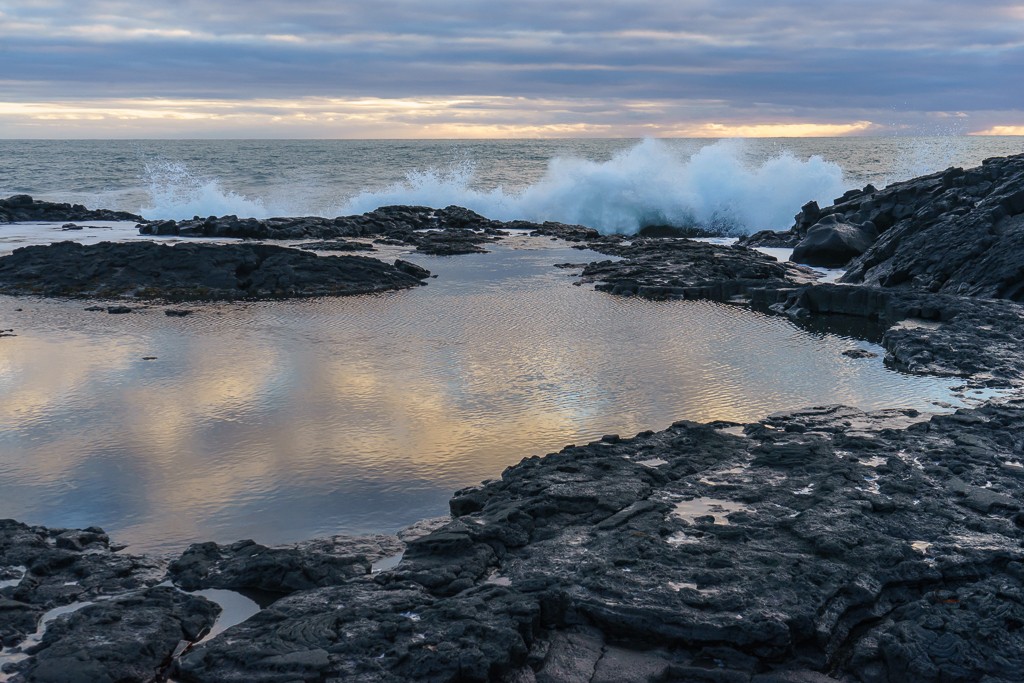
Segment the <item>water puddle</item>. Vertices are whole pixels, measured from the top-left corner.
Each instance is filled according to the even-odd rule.
[[[233,626],[243,622],[258,613],[261,609],[260,605],[253,600],[235,591],[220,589],[204,589],[188,593],[190,594],[203,597],[220,606],[222,611],[208,633],[194,644],[197,645],[207,641]]]
[[[857,490],[876,495],[881,495],[880,487],[878,482],[879,477],[871,475],[865,475],[863,478],[865,485],[856,487]]]
[[[8,665],[22,662],[30,656],[25,651],[40,644],[50,623],[63,616],[71,614],[81,609],[92,605],[96,601],[82,601],[56,607],[44,613],[38,623],[36,631],[28,636],[18,645],[0,650],[0,681],[8,681],[13,674],[5,674],[1,671]]]
[[[23,566],[15,566],[11,567],[5,568],[0,573],[0,575],[6,576],[15,575],[11,578],[0,580],[0,589],[17,586],[24,577],[27,571],[27,568]]]
[[[696,583],[686,582],[675,582],[671,581],[667,583],[670,589],[677,591],[680,591],[685,589],[690,590],[699,591],[698,587]]]
[[[396,568],[400,563],[404,556],[404,550],[403,552],[390,556],[378,560],[371,565],[371,573],[375,574],[381,572],[390,570]]]
[[[738,502],[712,498],[699,498],[691,500],[676,502],[672,515],[683,519],[694,525],[698,519],[710,516],[714,518],[712,524],[728,526],[730,523],[726,515],[742,511],[747,511],[751,509]]]
[[[492,572],[485,581],[486,584],[501,586],[511,586],[511,578],[503,576],[496,572]]]
[[[666,538],[666,541],[669,545],[674,546],[685,545],[699,543],[701,539],[699,537],[688,534],[682,531],[680,531],[672,534]]]
[[[748,466],[738,466],[730,468],[716,471],[707,474],[699,479],[700,482],[711,486],[720,486],[734,483],[736,479],[748,474],[749,470]]]
[[[670,464],[666,460],[659,458],[649,458],[651,459],[640,460],[635,462],[640,465],[651,468],[656,468],[660,466]]]

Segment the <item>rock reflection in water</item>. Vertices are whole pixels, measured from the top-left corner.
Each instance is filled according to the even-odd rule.
[[[441,276],[417,290],[353,298],[208,306],[185,318],[166,317],[159,306],[120,316],[82,310],[89,303],[0,298],[4,324],[19,335],[0,340],[0,489],[7,515],[50,526],[102,526],[137,551],[180,549],[193,540],[288,542],[323,534],[392,531],[423,517],[443,514],[452,490],[493,477],[522,458],[607,435],[664,427],[676,419],[750,421],[780,409],[835,402],[866,408],[893,406],[931,410],[935,401],[955,402],[950,381],[902,375],[883,368],[881,361],[845,358],[852,340],[831,334],[809,333],[780,318],[707,302],[654,302],[609,296],[571,285],[573,274],[552,264],[604,258],[541,239],[517,237],[493,248],[495,253],[455,257],[410,257]]]

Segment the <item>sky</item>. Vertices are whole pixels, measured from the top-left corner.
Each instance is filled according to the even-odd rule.
[[[0,138],[493,138],[516,137],[733,137],[990,134],[1024,134],[1024,3],[999,0],[783,0],[519,0],[510,3],[470,0],[307,0],[300,2],[257,0],[0,0]]]

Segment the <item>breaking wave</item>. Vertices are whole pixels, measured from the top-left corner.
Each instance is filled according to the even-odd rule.
[[[223,188],[217,179],[195,175],[185,163],[161,161],[147,163],[144,170],[149,199],[141,208],[140,212],[148,218],[183,220],[197,216],[206,217],[232,214],[244,217],[263,218],[270,217],[272,213],[261,199],[248,197]]]
[[[228,191],[215,179],[195,177],[182,164],[168,163],[148,167],[150,206],[143,208],[143,214],[157,219],[230,214],[260,218],[272,215],[342,215],[366,212],[385,205],[464,206],[490,218],[505,220],[556,221],[593,227],[605,232],[632,233],[646,225],[700,226],[733,233],[788,228],[800,206],[811,199],[827,205],[845,189],[842,168],[815,155],[803,161],[786,151],[756,163],[745,160],[743,140],[718,141],[688,155],[659,140],[647,139],[603,162],[563,156],[551,159],[543,175],[531,184],[518,187],[481,187],[473,162],[408,172],[402,181],[383,188],[344,191],[330,188],[299,188],[291,195],[309,197],[311,206],[286,206]]]
[[[632,233],[646,225],[702,226],[733,233],[788,228],[800,206],[811,199],[828,204],[845,189],[841,167],[816,156],[803,161],[786,152],[752,167],[742,160],[742,141],[719,141],[686,158],[662,141],[648,139],[602,163],[576,158],[552,158],[542,179],[520,190],[473,188],[473,166],[464,165],[453,171],[429,170],[410,173],[403,182],[382,190],[360,193],[343,205],[344,213],[359,213],[387,204],[413,204],[441,207],[453,204],[464,206],[493,219],[510,220],[553,221],[586,225],[607,232]]]

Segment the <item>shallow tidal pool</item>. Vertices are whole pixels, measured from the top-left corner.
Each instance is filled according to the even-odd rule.
[[[167,317],[158,304],[123,315],[84,311],[91,302],[0,297],[0,327],[15,333],[0,340],[0,516],[51,526],[102,526],[134,552],[179,550],[192,541],[249,538],[268,544],[339,533],[390,532],[424,517],[444,514],[453,490],[499,476],[504,468],[528,457],[616,432],[625,436],[683,419],[753,421],[775,411],[837,402],[869,409],[898,406],[932,412],[961,402],[952,390],[960,381],[900,374],[883,367],[880,347],[850,337],[801,329],[786,319],[710,302],[657,302],[617,297],[573,285],[575,271],[552,266],[607,258],[544,239],[516,236],[492,247],[493,253],[453,257],[406,256],[439,276],[416,290],[347,298],[195,305],[190,317]],[[849,358],[841,352],[854,348],[873,350],[877,358]]]

